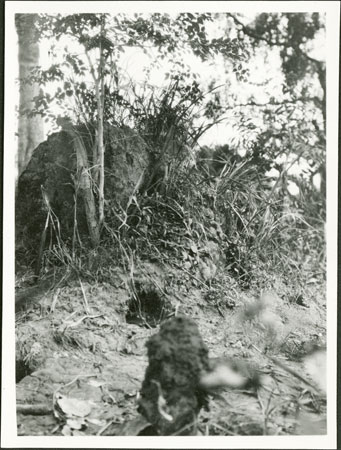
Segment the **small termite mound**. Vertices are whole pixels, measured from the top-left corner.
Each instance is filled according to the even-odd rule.
[[[157,327],[170,311],[170,307],[169,303],[163,295],[156,289],[145,289],[142,284],[135,286],[135,291],[128,304],[128,310],[126,316],[126,322],[153,328]]]
[[[149,364],[147,368],[142,386],[139,404],[139,412],[152,424],[155,435],[196,435],[196,426],[197,416],[201,408],[207,405],[206,396],[199,386],[201,371],[207,371],[209,366],[208,355],[208,350],[201,337],[195,321],[182,315],[174,317],[162,323],[159,332],[150,338],[147,343]]]

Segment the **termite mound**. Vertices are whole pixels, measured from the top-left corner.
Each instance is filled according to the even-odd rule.
[[[159,332],[148,340],[147,344],[149,363],[142,386],[139,404],[139,411],[153,426],[153,433],[163,436],[168,435],[192,435],[196,433],[196,419],[201,407],[208,405],[204,392],[199,389],[199,383],[201,372],[209,369],[208,350],[201,337],[197,326],[194,321],[185,316],[176,316],[162,323]]]

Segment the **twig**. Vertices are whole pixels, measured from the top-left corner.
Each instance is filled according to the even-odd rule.
[[[222,311],[221,310],[219,305],[217,301],[216,300],[215,305],[216,306],[218,313],[219,313],[221,317],[225,318],[225,317]]]
[[[127,214],[128,209],[132,202],[135,196],[136,192],[140,189],[146,169],[143,169],[143,170],[129,198],[125,211]]]
[[[197,419],[194,420],[194,421],[186,425],[179,430],[173,433],[171,436],[176,436],[178,435],[187,429],[192,428],[190,427],[196,426],[197,422]]]
[[[258,391],[257,389],[257,398],[259,405],[260,405],[263,417],[263,431],[264,435],[267,435],[267,412],[265,408],[264,407],[262,400]]]
[[[20,413],[26,415],[45,415],[49,414],[53,412],[53,407],[46,404],[18,404],[17,403],[16,408],[17,413]]]
[[[92,374],[78,375],[76,377],[69,382],[64,385],[57,388],[54,392],[53,396],[55,399],[55,396],[60,390],[65,388],[71,385],[77,381],[81,378],[87,378],[96,377],[99,375],[96,373]]]
[[[103,316],[105,314],[99,314],[95,315],[85,315],[80,318],[80,319],[75,322],[69,324],[64,328],[70,328],[78,326],[83,320],[88,319],[92,319]]]
[[[212,426],[220,430],[221,431],[223,431],[226,435],[237,436],[237,434],[229,431],[227,430],[223,427],[215,423],[212,423]]]
[[[40,243],[39,252],[36,265],[35,274],[35,276],[38,280],[40,272],[42,260],[45,244],[47,231],[49,223],[50,218],[51,216],[49,208],[47,211],[47,215],[45,224],[41,237]],[[47,207],[49,207],[48,199],[42,186],[43,198],[46,203]]]
[[[67,322],[65,323],[69,322],[69,320],[78,312],[76,310],[70,314],[64,322]]]
[[[143,273],[145,274],[148,279],[149,277],[149,279],[164,296],[167,297],[167,295],[160,285],[157,282],[149,273],[145,272]]]
[[[81,287],[82,293],[83,294],[84,306],[85,312],[89,315],[91,313],[87,299],[83,285],[79,277],[79,282]]]
[[[55,293],[53,297],[53,300],[51,306],[51,311],[53,314],[55,307],[55,306],[57,302],[60,290],[60,288],[57,288]]]
[[[111,420],[96,433],[96,436],[99,436],[103,434],[113,423],[117,423],[116,420],[118,419],[113,419]]]

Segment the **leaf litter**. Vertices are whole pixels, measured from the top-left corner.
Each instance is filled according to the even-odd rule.
[[[29,320],[25,311],[18,314],[17,321],[17,358],[26,359],[32,371],[17,383],[18,435],[136,435],[150,433],[150,423],[137,412],[140,391],[148,362],[145,344],[160,326],[151,329],[125,323],[128,296],[121,289],[107,285],[90,286],[84,281],[82,287],[76,284],[58,288],[58,302],[54,301],[57,293],[52,292],[31,307]],[[275,294],[258,295],[241,291],[234,285],[235,308],[223,308],[223,317],[203,299],[205,291],[200,285],[190,287],[190,279],[180,285],[173,302],[174,312],[179,309],[195,321],[209,350],[210,358],[236,359],[254,363],[260,375],[261,385],[256,389],[237,388],[244,375],[225,364],[219,375],[232,383],[209,395],[209,411],[201,410],[196,425],[197,433],[203,435],[251,435],[326,434],[325,369],[324,355],[325,331],[321,326],[321,308],[305,308],[287,303]],[[67,321],[75,324],[72,328],[78,332],[80,345],[75,346],[63,340],[56,342],[52,332]],[[165,420],[170,416],[162,395],[158,395],[158,407]],[[87,299],[87,309],[101,312],[89,317],[84,317],[84,291]],[[314,302],[319,304],[321,296],[312,284],[310,292],[315,292]],[[32,407],[31,414],[25,414],[19,407],[26,404]],[[34,405],[49,407],[34,415]],[[165,288],[158,268],[158,284]],[[136,334],[138,345],[133,345],[129,342]],[[54,306],[50,312],[47,307],[49,303]],[[300,380],[295,374],[302,375]]]

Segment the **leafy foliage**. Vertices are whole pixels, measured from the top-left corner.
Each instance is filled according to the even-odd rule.
[[[225,357],[210,360],[213,377],[222,360],[217,385],[227,370],[228,355],[254,360],[260,368],[240,365],[239,369],[251,382],[246,391],[235,392],[232,409],[212,398],[210,412],[202,412],[198,428],[207,435],[316,434],[315,415],[325,413],[325,398],[305,388],[314,386],[291,365],[271,355],[283,354],[288,362],[305,356],[318,345],[324,345],[325,221],[325,63],[310,56],[310,48],[323,30],[323,18],[316,14],[259,14],[251,21],[233,14],[183,14],[175,15],[162,14],[41,16],[37,26],[38,35],[62,43],[66,35],[79,45],[80,52],[64,48],[62,61],[56,62],[51,48],[53,63],[47,70],[37,66],[25,82],[38,81],[44,90],[35,98],[35,108],[21,113],[41,115],[64,128],[38,147],[31,169],[35,182],[30,184],[30,172],[21,178],[22,191],[28,191],[20,210],[23,225],[17,237],[17,263],[32,263],[39,247],[38,264],[41,277],[57,280],[57,290],[44,293],[44,306],[23,316],[30,334],[35,328],[29,325],[32,316],[46,325],[44,359],[38,362],[37,333],[29,337],[35,346],[27,345],[27,332],[18,338],[19,356],[24,376],[42,364],[52,348],[64,347],[67,353],[83,349],[105,364],[106,353],[138,355],[147,328],[159,326],[164,319],[183,311],[199,318],[215,353]],[[85,214],[84,185],[97,202],[101,197],[98,168],[105,169],[105,216],[95,246]],[[138,83],[125,74],[120,58],[128,47],[141,48],[150,58],[146,70],[146,82]],[[206,63],[221,59],[223,69],[205,81],[187,65],[186,56],[193,55]],[[127,417],[127,401],[103,395],[103,381],[81,385],[95,396],[125,409],[125,418],[135,414],[136,404],[131,397]],[[121,435],[121,425],[96,421],[97,430],[82,420],[82,434]],[[201,137],[216,124],[227,124],[222,144],[202,145]],[[275,61],[278,56],[276,76],[257,83],[257,57],[266,72]],[[149,77],[153,69],[169,64],[163,86],[152,86]],[[158,409],[166,416],[163,385],[151,391]],[[312,414],[314,430],[298,430],[303,410]],[[124,189],[122,179],[134,185],[127,200],[121,202],[112,194]],[[103,164],[98,159],[100,130],[104,139]],[[128,435],[141,433],[141,422],[125,429]],[[60,433],[79,435],[78,422],[74,430],[66,424]],[[27,248],[19,243],[29,234],[31,239]],[[129,387],[121,390],[135,392],[137,377]],[[135,177],[135,168],[142,163],[141,176]],[[60,196],[58,183],[68,187]],[[130,372],[122,370],[122,378],[130,379]],[[20,287],[30,282],[26,273]],[[28,200],[30,195],[35,198],[34,208]],[[222,318],[210,315],[213,308]],[[116,371],[121,358],[112,366]],[[127,335],[122,346],[120,336]],[[77,151],[70,159],[70,149]],[[132,373],[137,368],[133,358]]]
[[[323,17],[316,14],[259,14],[247,25],[241,16],[230,14],[172,14],[145,14],[105,16],[105,33],[100,32],[102,16],[90,14],[41,16],[36,26],[40,36],[62,41],[67,35],[81,46],[82,52],[71,52],[65,47],[62,62],[54,63],[47,69],[35,68],[27,82],[39,81],[42,87],[57,83],[55,93],[42,92],[35,100],[35,109],[29,114],[40,114],[49,119],[55,120],[54,105],[58,105],[74,122],[92,129],[98,120],[98,104],[94,84],[87,81],[99,63],[99,47],[103,53],[105,62],[103,68],[104,122],[116,126],[133,128],[147,143],[153,167],[146,185],[133,198],[125,210],[113,211],[107,207],[103,243],[114,246],[118,258],[127,266],[132,255],[148,258],[180,259],[187,270],[197,277],[204,263],[208,267],[217,262],[209,249],[209,241],[218,242],[229,272],[247,288],[252,283],[259,268],[289,272],[304,271],[307,266],[321,276],[324,271],[324,244],[323,229],[325,218],[325,137],[324,128],[325,106],[324,63],[308,55],[313,41],[324,29]],[[251,85],[249,60],[261,53],[267,55],[277,49],[280,57],[283,77],[278,96],[268,96],[268,101],[259,102],[253,93],[240,103],[240,86]],[[166,77],[168,85],[159,89],[146,82],[141,85],[128,78],[120,64],[122,54],[129,47],[141,48],[149,57],[150,64],[146,69],[146,74],[168,61],[171,65]],[[226,62],[225,82],[217,88],[220,80],[210,80],[206,89],[200,83],[197,75],[184,62],[185,54],[193,54],[204,62],[218,56]],[[232,117],[233,137],[226,145],[198,150],[201,136],[215,124]],[[221,24],[229,24],[231,32],[212,35],[207,30],[216,20]],[[321,189],[313,185],[313,179],[318,174],[321,179]],[[290,169],[305,164],[305,171],[296,173]],[[299,195],[291,195],[290,188],[293,184],[299,189]]]

